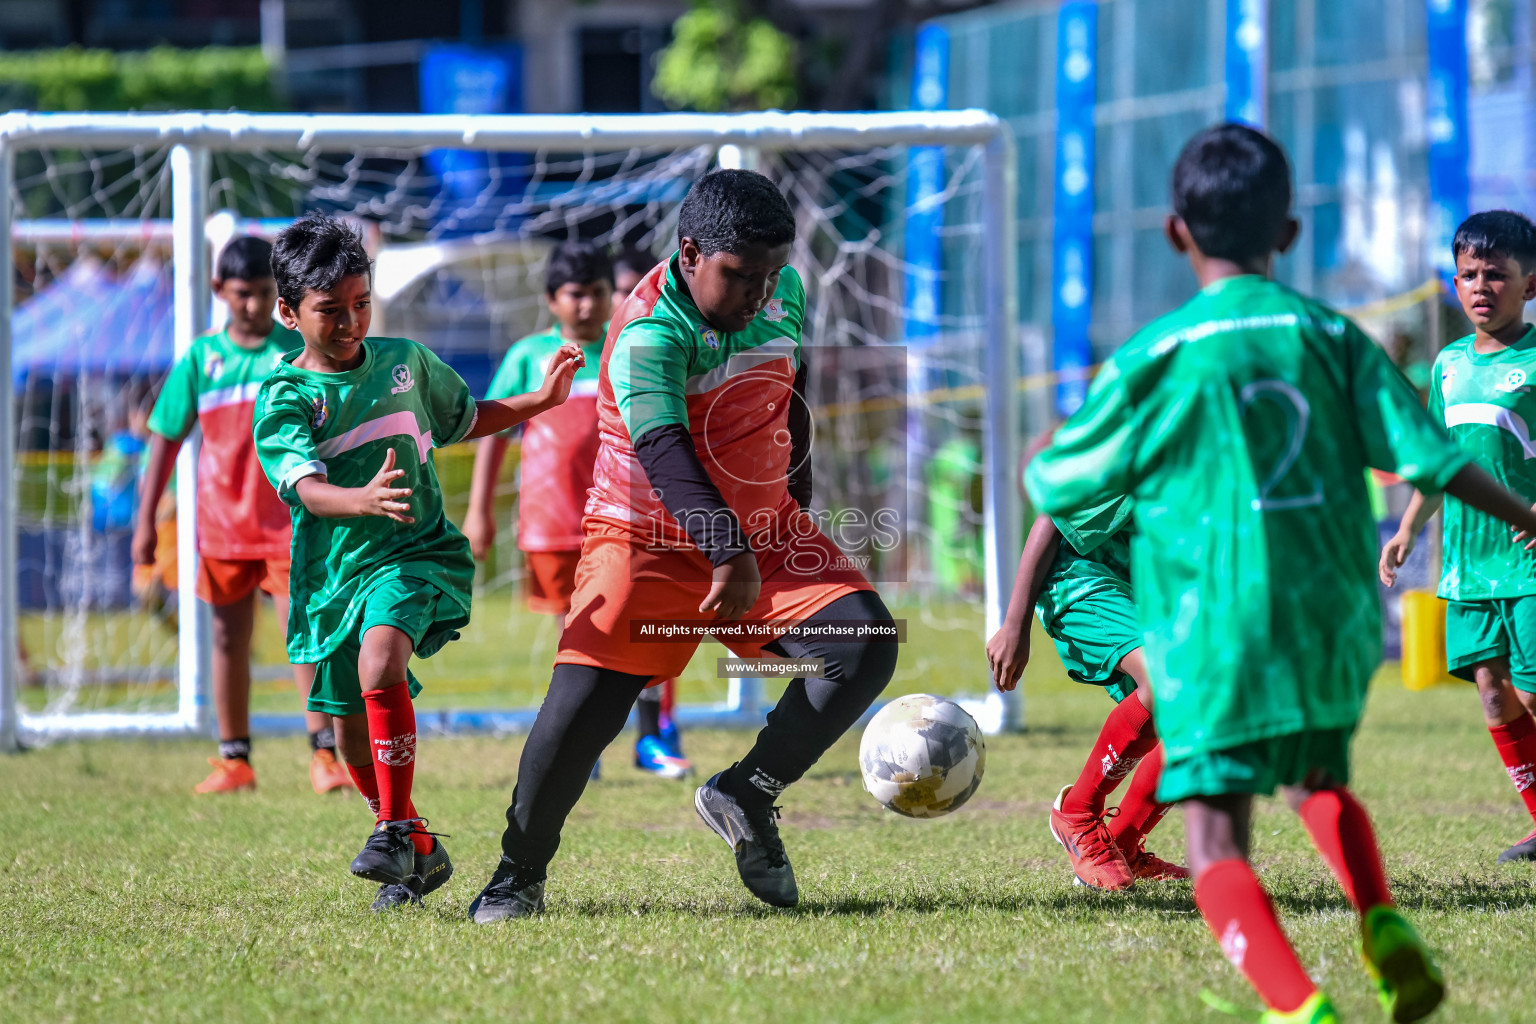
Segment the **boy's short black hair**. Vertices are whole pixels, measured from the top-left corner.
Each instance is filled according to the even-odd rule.
[[[654,268],[659,261],[649,252],[636,246],[626,245],[619,248],[614,257],[613,262],[615,273],[622,269],[626,269],[640,276],[644,275]]]
[[[744,246],[753,244],[775,247],[792,243],[796,235],[794,217],[786,200],[770,179],[756,172],[738,169],[720,169],[708,173],[693,184],[681,205],[678,220],[678,239],[691,238],[697,245],[701,254],[708,256],[722,251],[736,253]]]
[[[1292,197],[1289,165],[1282,148],[1264,133],[1243,124],[1225,123],[1201,131],[1183,147],[1172,174],[1173,211],[1183,221],[1200,252],[1206,256],[1242,262],[1262,257],[1274,250],[1290,213]]]
[[[565,284],[588,285],[603,279],[613,285],[614,273],[611,259],[605,249],[593,243],[585,241],[568,241],[556,245],[551,251],[547,262],[545,285],[546,294],[552,296]]]
[[[1525,273],[1536,272],[1536,224],[1522,214],[1511,210],[1493,210],[1471,214],[1458,228],[1452,241],[1453,258],[1465,254],[1482,259],[1502,257],[1514,259]]]
[[[272,249],[272,269],[280,298],[295,310],[309,291],[325,291],[335,287],[346,276],[371,274],[372,262],[357,231],[341,220],[322,213],[313,213],[295,222],[277,236]]]
[[[215,277],[221,281],[240,279],[250,281],[273,277],[272,262],[273,245],[262,239],[251,236],[240,236],[229,241],[220,254],[215,269]]]

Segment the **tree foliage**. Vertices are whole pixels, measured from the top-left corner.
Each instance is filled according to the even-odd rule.
[[[694,7],[674,23],[672,42],[660,53],[652,85],[654,93],[671,107],[710,112],[792,108],[797,101],[794,42],[765,18],[746,16],[738,0],[695,0]]]
[[[59,50],[0,52],[0,98],[8,107],[47,110],[139,110],[214,109],[273,110],[281,107],[266,61],[258,48],[211,47],[191,50],[164,47],[138,52],[117,52],[73,47]]]

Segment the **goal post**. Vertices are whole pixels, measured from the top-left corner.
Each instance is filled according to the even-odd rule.
[[[138,226],[145,237],[164,235],[159,176],[169,181],[170,269],[173,282],[175,351],[179,356],[209,324],[208,221],[220,200],[210,195],[210,167],[216,162],[297,153],[272,180],[293,192],[283,202],[296,209],[243,211],[236,216],[278,221],[335,196],[360,181],[396,174],[353,212],[367,218],[383,203],[419,220],[423,204],[440,213],[434,197],[395,196],[414,187],[401,171],[380,171],[362,158],[332,167],[313,154],[376,153],[416,161],[442,151],[575,154],[557,199],[542,156],[521,173],[522,193],[483,187],[463,201],[479,215],[492,192],[524,211],[536,208],[546,237],[564,219],[574,226],[583,201],[607,203],[615,239],[641,224],[658,239],[679,198],[644,179],[628,189],[622,176],[644,163],[633,154],[667,151],[716,153],[727,145],[768,155],[897,152],[909,147],[941,147],[974,155],[928,203],[970,204],[963,228],[946,227],[946,242],[975,248],[962,275],[951,272],[945,287],[966,292],[976,322],[963,329],[974,348],[959,345],[934,358],[935,371],[916,393],[974,393],[979,397],[981,589],[988,635],[1000,625],[1018,554],[1020,527],[1018,479],[1020,360],[1017,290],[1016,156],[1007,123],[984,111],[615,115],[320,115],[232,113],[11,113],[0,115],[0,226],[12,243],[0,248],[0,477],[0,659],[0,750],[48,738],[125,733],[205,733],[209,727],[209,619],[195,596],[195,440],[180,451],[176,484],[179,560],[174,707],[100,711],[71,705],[30,709],[22,698],[18,540],[20,530],[16,351],[21,339],[12,337],[17,245],[68,225],[82,238],[111,235],[111,224]],[[18,209],[18,158],[43,152],[117,154],[134,169],[141,195],[130,202],[106,195],[96,158],[90,202],[42,212]],[[875,253],[884,261],[887,284],[899,275],[904,256],[887,235],[873,230],[861,238],[811,238],[795,250],[827,255],[826,283],[858,294],[857,260]],[[725,703],[690,710],[681,720],[746,723],[761,711],[735,686]],[[465,728],[516,729],[525,722],[522,709],[504,712],[438,712],[441,721]],[[869,173],[850,194],[893,193],[903,172]],[[808,232],[825,231],[848,211],[831,202],[810,212]],[[900,298],[884,294],[859,298],[888,321],[901,319]],[[1022,701],[1010,695],[993,717],[995,728],[1022,725]],[[596,176],[576,164],[602,154],[613,155]],[[502,219],[464,233],[477,241],[502,228]],[[826,172],[837,174],[845,167],[829,155]],[[438,179],[449,192],[455,170]]]

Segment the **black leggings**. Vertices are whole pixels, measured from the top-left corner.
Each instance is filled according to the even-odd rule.
[[[551,685],[524,746],[502,843],[503,853],[528,876],[539,878],[559,847],[561,826],[579,798],[602,751],[622,731],[632,705],[650,677],[578,665],[559,664],[554,667]],[[783,657],[824,659],[824,677],[793,680],[768,717],[751,750],[722,777],[721,787],[743,802],[770,803],[784,787],[798,780],[880,695],[894,672],[898,650],[894,641],[837,640],[789,635],[766,646],[766,650]],[[807,626],[832,620],[889,623],[890,614],[877,594],[865,590],[839,598],[806,621]]]

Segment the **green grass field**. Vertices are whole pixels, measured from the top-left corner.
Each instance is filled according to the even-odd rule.
[[[447,833],[459,874],[424,907],[380,918],[367,911],[373,888],[345,871],[370,824],[356,798],[317,798],[307,788],[303,739],[259,743],[260,792],[230,797],[192,798],[209,745],[195,742],[63,744],[0,761],[12,838],[0,864],[0,1021],[383,1021],[390,1020],[1159,1022],[1226,1021],[1198,1001],[1202,987],[1257,1011],[1257,1001],[1223,959],[1194,910],[1188,884],[1145,885],[1133,895],[1107,896],[1072,887],[1064,859],[1045,829],[1047,801],[1075,772],[1109,705],[1102,696],[1045,670],[1031,676],[1028,734],[990,740],[987,778],[973,803],[946,820],[913,823],[882,812],[859,788],[853,735],[785,798],[784,835],[801,881],[803,905],[793,912],[764,909],[739,886],[727,848],[694,819],[689,786],[646,778],[627,767],[628,735],[615,744],[570,824],[550,878],[549,913],[537,920],[481,929],[463,917],[493,863],[521,740],[447,739],[423,743],[416,802]],[[1536,1021],[1536,868],[1494,866],[1494,856],[1529,829],[1465,688],[1407,694],[1384,672],[1357,746],[1357,789],[1373,810],[1398,896],[1438,950],[1452,987],[1439,1021]],[[1291,815],[1268,800],[1257,815],[1256,859],[1305,962],[1352,1022],[1381,1020],[1352,952],[1353,916]],[[686,743],[703,771],[721,768],[750,740],[744,733],[691,733]],[[952,688],[968,664],[913,672],[909,647],[894,692]],[[1177,811],[1154,837],[1153,849],[1177,857],[1183,847]]]

